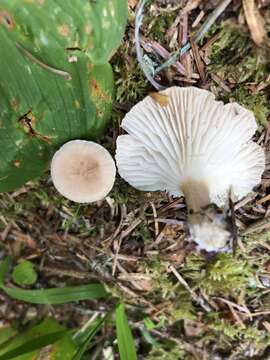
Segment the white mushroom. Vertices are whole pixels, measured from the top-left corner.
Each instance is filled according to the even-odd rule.
[[[224,219],[218,214],[210,219],[208,215],[202,214],[203,209],[212,203],[222,206],[226,204],[230,189],[234,196],[234,200],[238,200],[252,190],[254,186],[260,183],[262,173],[265,166],[264,150],[250,139],[255,132],[257,127],[255,119],[252,113],[236,103],[225,104],[215,100],[213,94],[208,91],[192,87],[183,88],[173,87],[147,97],[133,107],[123,120],[122,127],[129,135],[118,136],[117,143],[116,161],[120,175],[130,184],[138,189],[147,191],[164,190],[175,196],[185,196],[187,205],[191,214],[189,218],[191,236],[199,245],[203,249],[210,251],[218,250],[224,247],[231,234]]]
[[[105,148],[98,144],[90,141],[80,140],[74,140],[66,143],[54,154],[51,164],[51,174],[54,185],[61,194],[70,200],[81,203],[88,203],[97,201],[103,199],[109,192],[112,188],[115,180],[116,171],[115,164],[110,154]]]

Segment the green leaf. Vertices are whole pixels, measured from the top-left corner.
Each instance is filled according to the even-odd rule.
[[[92,1],[91,8],[89,15],[89,23],[93,28],[92,32],[93,36],[93,43],[88,46],[87,52],[89,57],[93,63],[103,63],[109,60],[117,49],[124,34],[127,17],[127,0],[99,0],[97,1]]]
[[[46,346],[51,345],[46,351],[47,354],[51,360],[59,360],[63,359],[67,360],[71,360],[76,350],[76,347],[69,330],[67,330],[52,319],[48,318],[32,328],[23,332],[18,335],[10,342],[5,347],[0,349],[0,360],[7,360],[15,358],[18,360],[33,360],[37,359],[40,353],[40,350]]]
[[[17,288],[11,288],[4,285],[4,277],[8,269],[10,262],[10,258],[5,258],[0,265],[0,287],[5,293],[13,298],[27,302],[31,303],[40,304],[61,304],[70,302],[91,299],[107,298],[109,294],[105,290],[103,285],[97,283],[85,285],[77,286],[69,286],[61,288],[56,288],[36,290],[28,290]]]
[[[11,326],[4,326],[0,328],[0,347],[1,349],[1,345],[7,341],[11,338],[16,334],[16,330]]]
[[[26,290],[17,288],[13,288],[3,287],[2,288],[7,294],[13,298],[27,302],[31,303],[40,304],[62,304],[70,302],[83,300],[104,298],[108,297],[108,293],[104,289],[103,285],[96,283],[93,284],[77,286],[69,286],[61,288],[57,288],[37,290]]]
[[[116,323],[117,339],[120,356],[121,360],[136,360],[137,358],[134,340],[127,320],[123,303],[121,303],[117,306],[116,311]]]
[[[73,338],[77,344],[78,348],[78,349],[72,360],[78,360],[82,359],[83,354],[85,353],[89,346],[93,338],[100,329],[105,320],[108,316],[111,313],[108,313],[105,317],[101,318],[98,319],[94,324],[92,323],[88,324],[73,337]]]
[[[77,54],[77,62],[69,63],[66,59],[66,64],[61,69],[70,75],[71,81],[38,65],[31,60],[23,48],[19,49],[6,32],[0,27],[1,48],[0,59],[0,94],[1,98],[0,109],[0,144],[6,150],[0,154],[0,191],[10,191],[22,185],[27,181],[40,175],[48,168],[50,159],[55,151],[64,143],[72,139],[87,139],[96,140],[103,134],[111,114],[113,94],[113,78],[110,64],[95,66],[90,63],[87,56],[83,53]],[[51,60],[48,64],[53,68],[55,61]]]
[[[127,0],[64,0],[29,1],[13,0],[1,0],[1,14],[0,23],[10,32],[13,39],[22,44],[29,50],[32,49],[33,53],[39,53],[41,57],[44,61],[49,63],[53,60],[54,64],[60,66],[61,63],[66,62],[67,55],[80,52],[86,53],[93,64],[103,64],[110,60],[111,57],[118,47],[124,34],[128,13],[128,7]],[[54,54],[50,55],[50,49],[53,49]]]
[[[0,146],[6,150],[0,154],[0,192],[14,190],[29,180],[39,176],[48,168],[51,157],[62,144],[73,139],[83,139],[98,140],[103,134],[110,118],[114,93],[112,69],[107,61],[119,44],[123,34],[127,16],[127,0],[121,0],[68,0],[64,2],[59,0],[34,1],[2,0],[0,12],[0,35],[1,41],[0,64]]]
[[[31,262],[26,260],[27,261],[23,261],[16,266],[15,267],[12,273],[12,278],[15,283],[19,285],[31,285],[35,283],[37,279],[37,274],[32,263]]]

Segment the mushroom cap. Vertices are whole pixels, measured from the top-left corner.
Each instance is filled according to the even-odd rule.
[[[84,203],[94,202],[103,199],[107,195],[112,188],[115,180],[116,171],[115,164],[109,152],[102,146],[94,142],[82,140],[75,140],[65,143],[54,155],[51,164],[51,174],[54,185],[59,192],[65,197],[75,202]]]
[[[254,114],[236,103],[223,104],[223,102],[215,100],[211,92],[193,87],[182,88],[178,87],[171,87],[153,96],[148,96],[142,101],[137,104],[126,114],[121,126],[129,134],[119,136],[117,140],[116,160],[120,175],[131,185],[140,190],[149,191],[164,190],[175,196],[183,196],[183,191],[180,186],[191,180],[200,181],[208,185],[210,201],[220,206],[224,205],[228,198],[228,193],[231,189],[235,200],[240,199],[253,189],[260,181],[265,165],[264,150],[250,139],[257,129]]]

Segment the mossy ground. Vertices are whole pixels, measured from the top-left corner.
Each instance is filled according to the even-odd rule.
[[[106,200],[92,205],[77,205],[61,197],[53,187],[47,174],[40,180],[28,184],[14,193],[0,195],[0,229],[2,236],[0,251],[1,258],[10,253],[15,263],[26,258],[34,263],[39,276],[36,288],[58,286],[98,279],[106,284],[113,295],[123,297],[136,343],[139,358],[148,360],[161,359],[171,360],[184,359],[267,359],[270,355],[270,230],[253,231],[253,226],[269,216],[270,202],[265,196],[269,193],[269,167],[264,174],[262,185],[257,188],[253,196],[249,196],[237,206],[236,212],[240,235],[236,254],[203,254],[197,251],[195,246],[187,242],[185,227],[186,211],[184,199],[173,199],[163,193],[144,193],[137,191],[118,178],[112,192]],[[236,0],[234,9],[229,7],[199,46],[204,45],[217,34],[216,41],[206,49],[207,65],[204,70],[206,75],[206,80],[197,79],[194,85],[212,90],[218,98],[226,102],[234,100],[254,111],[259,127],[255,138],[265,147],[269,163],[269,139],[268,132],[270,84],[269,77],[270,61],[268,44],[259,48],[253,42],[246,24],[243,20],[243,10]],[[102,143],[114,153],[116,136],[121,132],[119,125],[126,111],[153,89],[146,81],[138,65],[134,48],[134,11],[130,8],[129,25],[122,45],[112,61],[116,79],[116,102],[111,125]],[[30,321],[36,321],[49,313],[68,327],[82,326],[95,310],[110,308],[110,302],[88,301],[53,307],[29,305],[15,301],[0,293],[0,318],[2,322],[14,322],[20,326]],[[152,6],[148,11],[141,31],[145,38],[157,41],[171,52],[176,45],[169,46],[171,35],[169,31],[179,13],[175,11],[164,12],[160,6]],[[167,84],[188,85],[171,69],[163,73],[160,79]],[[112,324],[106,324],[105,336],[100,337],[104,347],[113,343],[115,336]],[[205,5],[193,9],[189,17],[189,27],[193,33],[197,31],[190,26]],[[266,5],[261,10],[266,22],[265,27],[270,31],[269,12]],[[204,12],[210,13],[214,7],[214,1],[207,4]],[[251,229],[249,236],[242,236],[242,230]],[[193,71],[197,72],[192,56]],[[261,229],[269,227],[264,224]]]

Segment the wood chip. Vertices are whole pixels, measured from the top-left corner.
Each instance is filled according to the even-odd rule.
[[[192,24],[192,28],[194,28],[199,24],[203,17],[204,17],[205,13],[203,10],[201,10],[194,22]]]
[[[264,20],[259,11],[255,3],[255,0],[243,0],[243,4],[244,12],[247,23],[250,30],[251,36],[256,45],[260,46],[263,42],[266,36],[266,31],[264,27]]]
[[[203,0],[191,0],[190,1],[189,0],[183,9],[182,12],[183,13],[189,12],[195,9],[199,6],[202,1]]]
[[[196,43],[191,39],[190,38],[191,48],[192,46],[192,51],[197,68],[201,79],[204,83],[204,81],[206,77],[205,71],[205,67],[199,52],[199,49]]]
[[[266,321],[263,321],[262,323],[266,330],[270,333],[270,323]]]
[[[256,202],[258,204],[263,204],[265,202],[270,200],[270,194],[268,194],[268,195],[264,197]]]
[[[224,90],[227,92],[231,92],[231,91],[230,87],[225,84],[220,77],[214,74],[211,74],[211,78]]]

